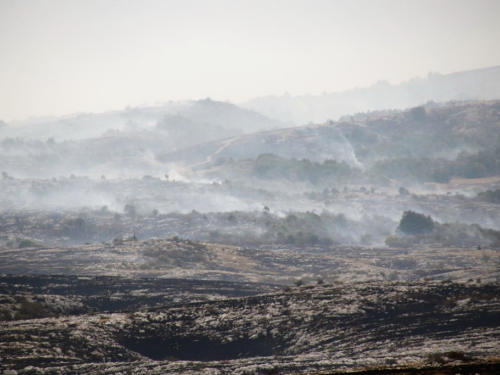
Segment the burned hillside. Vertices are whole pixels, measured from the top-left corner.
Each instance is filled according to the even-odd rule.
[[[498,102],[458,103],[362,116],[324,124],[237,135],[218,123],[203,124],[205,111],[236,110],[218,102],[190,103],[188,112],[163,114],[161,119],[144,121],[98,137],[65,141],[10,138],[1,142],[4,165],[0,187],[0,322],[2,370],[41,373],[158,373],[271,374],[361,371],[428,371],[498,367],[498,282],[500,278],[500,207],[497,197],[500,186],[497,142],[500,119]],[[194,148],[169,136],[175,133],[182,138],[205,124],[211,137],[198,133],[186,142],[200,143]],[[93,117],[84,116],[73,124],[55,124],[54,128],[72,127]]]
[[[359,370],[384,366],[388,369],[395,367],[423,368],[427,366],[492,361],[498,352],[499,336],[497,321],[500,313],[498,302],[500,292],[496,284],[472,285],[445,283],[374,283],[348,284],[339,283],[331,285],[293,287],[285,292],[221,301],[160,306],[130,313],[118,313],[29,320],[1,323],[2,369],[28,369],[43,374],[55,371],[85,374],[97,371],[111,374],[133,368],[133,373],[189,373],[199,371],[221,374],[264,373],[273,369],[281,373]]]

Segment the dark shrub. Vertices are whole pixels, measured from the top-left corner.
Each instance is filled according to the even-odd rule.
[[[413,211],[405,211],[401,219],[397,229],[399,231],[406,235],[414,235],[423,234],[431,232],[434,228],[434,222],[430,216],[426,216],[423,214],[417,213]]]

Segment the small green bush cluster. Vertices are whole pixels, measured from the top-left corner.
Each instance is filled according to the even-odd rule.
[[[154,259],[154,263],[150,263],[142,265],[141,268],[146,269],[155,268],[159,266],[163,268],[171,266],[176,267],[180,267],[188,263],[207,262],[207,258],[203,251],[207,249],[206,245],[202,243],[189,240],[183,240],[177,237],[172,238],[174,242],[181,246],[168,248],[151,248],[146,250],[143,254]]]
[[[9,321],[13,319],[12,314],[10,310],[6,308],[2,308],[1,310],[0,308],[0,321]]]
[[[413,238],[405,237],[400,237],[393,235],[389,236],[385,239],[385,244],[389,247],[402,248],[410,246],[413,244],[414,240]]]
[[[22,320],[42,318],[54,316],[51,312],[46,311],[43,305],[37,302],[32,302],[27,300],[23,300],[19,309],[15,312],[14,316],[14,320]]]
[[[373,165],[367,173],[374,175],[380,174],[388,177],[388,178],[422,183],[426,182],[447,183],[454,176],[470,179],[481,178],[498,175],[500,172],[500,148],[493,150],[481,151],[475,154],[461,153],[455,160],[451,160],[435,157],[421,156],[400,156],[396,158],[390,158],[379,161]]]
[[[405,235],[415,235],[429,233],[434,229],[434,222],[432,218],[423,214],[412,211],[405,211],[402,217],[398,226],[397,231],[401,232]]]
[[[33,240],[26,238],[16,238],[10,240],[6,242],[6,247],[11,248],[25,248],[38,247],[42,247],[43,245]]]
[[[411,246],[425,241],[437,242],[445,246],[473,246],[488,245],[494,247],[500,246],[500,231],[492,229],[484,228],[476,224],[450,223],[439,224],[430,217],[413,211],[405,211],[396,230],[400,235],[394,235],[388,236],[385,240],[385,244],[390,247],[398,247],[402,248]]]
[[[491,203],[500,204],[500,189],[495,189],[497,190],[488,190],[477,194],[477,199],[484,202]]]
[[[347,225],[347,218],[342,214],[336,215],[324,212],[320,215],[312,212],[299,213],[295,212],[289,214],[283,219],[276,219],[268,225],[265,237],[271,239],[276,243],[283,244],[289,244],[299,246],[312,246],[317,245],[330,246],[336,242],[331,238],[336,236],[336,231],[344,229]]]
[[[314,184],[322,182],[337,180],[342,180],[355,175],[359,175],[360,171],[353,169],[344,162],[338,162],[334,160],[326,160],[322,163],[311,161],[307,159],[298,160],[293,158],[291,159],[282,158],[274,154],[261,154],[254,160],[251,175],[260,179],[268,180],[283,179],[294,181],[308,181]]]
[[[446,364],[450,362],[458,361],[467,363],[472,362],[474,358],[466,354],[462,351],[450,351],[443,353],[432,353],[427,356],[426,362],[431,363],[436,363],[442,365]]]

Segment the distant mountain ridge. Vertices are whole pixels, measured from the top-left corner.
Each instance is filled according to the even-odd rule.
[[[495,66],[443,75],[436,73],[429,73],[426,78],[415,78],[397,85],[393,85],[384,80],[366,88],[358,88],[347,91],[335,93],[326,93],[322,95],[309,95],[293,96],[287,95],[258,97],[241,104],[242,107],[254,110],[269,117],[301,125],[311,122],[318,123],[363,111],[370,111],[388,109],[402,109],[420,105],[429,101],[439,102],[477,100],[487,100],[500,99],[500,66]]]
[[[216,101],[207,98],[203,100],[174,102],[166,103],[162,105],[146,107],[126,108],[121,110],[98,113],[83,113],[51,118],[35,118],[20,122],[15,122],[4,127],[0,122],[0,139],[7,138],[19,138],[44,141],[53,137],[56,141],[73,140],[81,140],[100,137],[107,132],[117,133],[115,132],[127,133],[133,131],[151,130],[160,124],[163,131],[168,131],[171,124],[174,117],[177,122],[187,122],[200,133],[216,130],[226,134],[218,134],[216,138],[223,138],[238,134],[283,127],[287,125],[277,120],[272,120],[257,112],[239,107],[234,104]]]
[[[111,175],[127,171],[123,176],[150,174],[164,176],[166,167],[154,161],[154,154],[168,152],[213,140],[228,138],[247,133],[284,127],[288,125],[253,111],[241,108],[233,104],[205,99],[197,101],[174,102],[152,107],[127,108],[123,110],[100,113],[89,113],[72,115],[56,118],[32,119],[28,121],[0,126],[0,163],[3,167],[2,171],[17,176],[34,176],[41,177],[71,174],[88,174],[92,176]]]

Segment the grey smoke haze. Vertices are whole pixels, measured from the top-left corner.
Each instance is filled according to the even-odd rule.
[[[342,116],[350,115],[360,112],[414,107],[430,101],[439,103],[451,101],[482,100],[500,99],[500,66],[450,74],[446,75],[429,73],[425,78],[416,78],[397,85],[391,85],[386,79],[366,88],[359,88],[343,92],[324,93],[320,95],[276,96],[266,96],[250,100],[242,104],[243,107],[255,110],[270,117],[299,124],[304,124],[310,122],[321,123],[331,119],[337,119]]]
[[[44,141],[51,138],[59,142],[68,140],[81,140],[109,135],[131,132],[149,131],[154,129],[168,131],[187,129],[192,132],[194,126],[196,131],[189,136],[199,136],[203,141],[207,141],[216,132],[215,138],[222,138],[237,134],[282,127],[288,125],[278,120],[272,120],[259,113],[241,108],[232,104],[213,101],[207,99],[198,101],[187,101],[163,103],[153,106],[128,107],[123,110],[100,113],[83,113],[59,117],[41,118],[34,118],[22,121],[16,121],[4,126],[0,125],[0,138],[19,138]]]
[[[0,34],[9,36],[0,40],[0,164],[3,208],[50,211],[105,209],[135,220],[124,208],[131,204],[146,219],[164,214],[251,212],[263,227],[244,221],[237,227],[260,234],[267,232],[266,213],[278,221],[293,212],[327,212],[345,217],[336,233],[345,241],[380,243],[398,221],[403,210],[411,209],[447,222],[460,216],[462,222],[497,226],[496,211],[472,200],[470,212],[461,208],[461,198],[439,197],[451,207],[436,206],[427,195],[442,193],[452,178],[496,177],[495,152],[499,141],[498,102],[437,111],[446,100],[500,99],[500,51],[499,3],[491,0],[382,1],[198,1],[60,1],[44,3],[29,0],[21,3],[10,1],[0,3]],[[425,197],[398,196],[398,188],[403,186]],[[390,112],[356,117],[356,112],[394,109]],[[406,111],[431,100],[439,103]],[[472,155],[485,150],[490,155]],[[347,115],[342,121],[329,121]],[[229,102],[246,102],[238,106]]]
[[[211,1],[197,0],[179,1],[147,0],[139,2],[126,0],[22,1],[7,0],[0,2],[0,119],[9,122],[31,116],[61,115],[78,112],[100,112],[148,103],[207,98],[240,102],[266,95],[280,95],[287,91],[292,95],[319,94],[326,92],[341,92],[358,87],[369,87],[381,79],[396,84],[432,72],[447,73],[500,65],[500,25],[498,21],[500,3],[495,0],[351,0],[331,1],[317,0],[237,1],[225,0]]]

